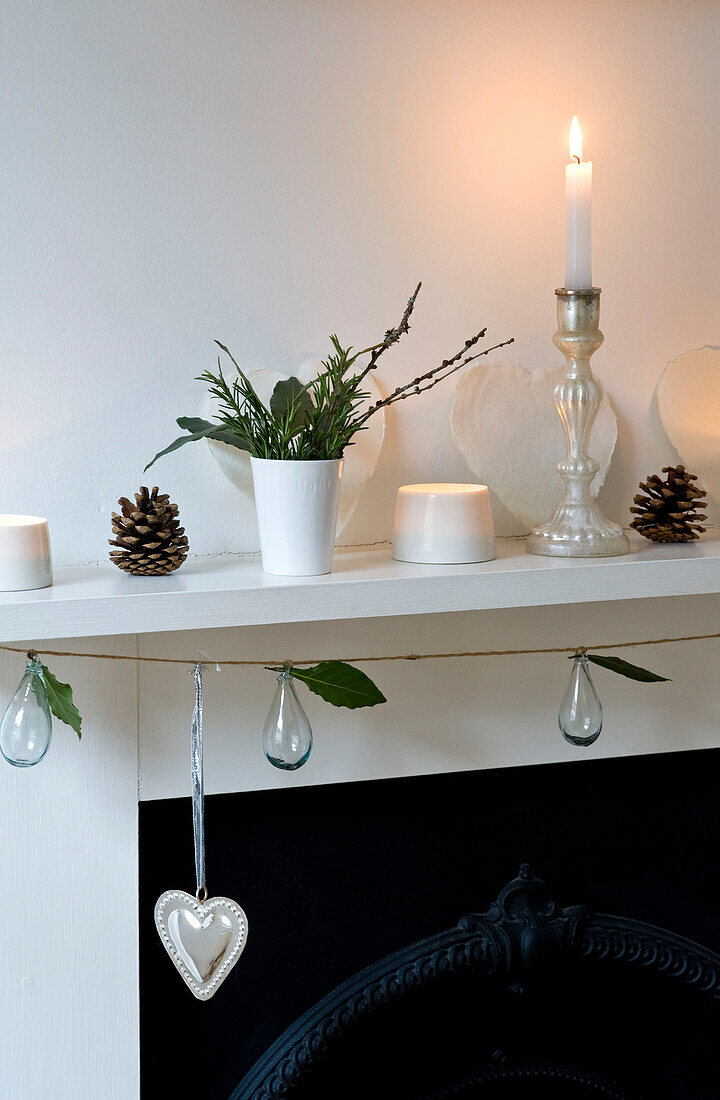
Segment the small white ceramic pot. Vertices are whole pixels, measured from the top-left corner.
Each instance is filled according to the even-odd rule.
[[[53,582],[48,524],[45,518],[23,515],[5,514],[0,516],[0,591],[17,591],[38,589],[50,586]]]
[[[305,576],[325,574],[331,572],[343,464],[342,460],[299,461],[260,459],[252,457],[251,462],[263,568],[268,574],[290,576]]]

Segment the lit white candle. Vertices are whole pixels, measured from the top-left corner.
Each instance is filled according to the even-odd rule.
[[[582,140],[578,118],[573,116],[570,135],[570,154],[573,161],[566,166],[566,265],[565,288],[571,290],[585,290],[592,287],[591,261],[591,220],[592,162],[582,162]]]

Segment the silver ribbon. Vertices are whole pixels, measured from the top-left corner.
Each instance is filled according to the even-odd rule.
[[[207,889],[205,879],[204,798],[203,755],[203,692],[202,683],[203,665],[199,660],[194,669],[195,691],[195,705],[192,719],[191,734],[191,783],[196,882],[196,897],[203,902],[207,896]]]

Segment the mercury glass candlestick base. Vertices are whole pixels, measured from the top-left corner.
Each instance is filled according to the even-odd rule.
[[[629,552],[629,542],[621,528],[605,517],[591,494],[590,485],[599,468],[599,463],[588,455],[589,438],[602,398],[602,391],[591,370],[590,357],[602,344],[604,337],[599,328],[599,307],[600,289],[572,290],[556,289],[558,328],[553,340],[568,360],[567,374],[555,389],[555,405],[564,427],[568,453],[556,467],[565,484],[565,495],[552,520],[532,530],[526,541],[526,551],[539,555],[565,557],[615,556]]]

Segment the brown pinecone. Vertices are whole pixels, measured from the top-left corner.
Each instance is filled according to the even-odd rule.
[[[143,486],[135,496],[135,504],[123,496],[118,502],[122,509],[122,514],[112,513],[112,528],[116,538],[108,541],[110,545],[120,548],[110,552],[110,559],[123,571],[136,575],[164,575],[176,570],[185,561],[188,551],[188,540],[178,520],[178,506],[170,502],[168,494],[159,495],[159,487],[154,487],[151,492]]]
[[[697,539],[706,529],[699,523],[708,517],[698,511],[705,507],[706,492],[693,484],[697,479],[696,475],[688,473],[683,465],[664,467],[661,472],[668,475],[664,481],[659,475],[651,475],[639,486],[644,492],[633,497],[635,506],[629,510],[637,517],[629,524],[646,538],[659,542],[689,541]]]

